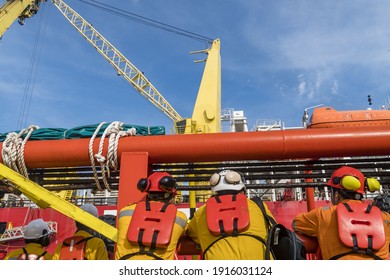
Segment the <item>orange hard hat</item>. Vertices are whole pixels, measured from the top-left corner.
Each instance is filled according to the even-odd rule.
[[[364,194],[366,190],[371,191],[369,192],[374,192],[380,189],[380,184],[378,180],[374,178],[365,178],[362,172],[355,168],[348,166],[344,166],[334,171],[331,177],[327,183],[327,185],[333,188],[337,188],[351,192],[355,192],[357,193]]]
[[[177,185],[176,181],[169,173],[165,172],[155,172],[152,174],[147,178],[142,178],[138,181],[137,186],[138,190],[142,192],[153,193],[171,193],[175,194],[176,193]]]
[[[365,178],[362,172],[352,167],[348,166],[343,166],[333,172],[331,178],[328,180],[327,185],[333,188],[341,189],[346,191],[359,193],[364,194],[365,192]]]

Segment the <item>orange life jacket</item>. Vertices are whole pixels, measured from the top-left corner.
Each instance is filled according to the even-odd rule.
[[[245,194],[237,194],[217,195],[209,198],[206,204],[206,218],[208,229],[212,234],[220,237],[207,246],[202,255],[206,255],[207,251],[217,242],[227,237],[231,236],[235,237],[240,236],[248,236],[254,238],[266,246],[266,241],[261,237],[256,235],[244,233],[242,232],[247,230],[250,224],[250,218],[248,205],[248,201]]]
[[[130,243],[138,245],[140,247],[140,251],[135,253],[125,255],[120,259],[128,259],[135,255],[142,254],[150,255],[156,259],[161,259],[152,252],[157,248],[166,248],[170,243],[177,212],[176,206],[168,202],[164,203],[155,201],[150,201],[146,200],[138,203],[134,210],[131,221],[128,228],[127,234],[127,238]],[[145,247],[149,247],[148,251]]]
[[[331,260],[337,259],[345,255],[358,253],[361,254],[368,255],[375,259],[382,259],[373,253],[380,249],[385,245],[386,239],[382,216],[382,214],[379,208],[360,203],[350,203],[352,204],[343,203],[337,206],[338,231],[340,239],[345,246],[352,248],[352,250],[332,257]]]
[[[207,225],[210,232],[215,235],[220,236],[226,236],[230,235],[233,236],[237,236],[239,232],[245,231],[249,226],[249,214],[247,198],[244,194],[239,194],[235,195],[229,195],[215,196],[210,198],[206,203],[206,213]]]
[[[78,236],[74,236],[68,238],[64,240],[59,253],[59,259],[62,260],[83,260],[85,259],[84,254],[86,244],[88,240],[94,238],[93,236],[85,238],[86,237]]]

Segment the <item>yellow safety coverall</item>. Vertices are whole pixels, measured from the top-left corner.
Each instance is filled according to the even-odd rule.
[[[35,254],[39,256],[40,255],[45,251],[46,251],[43,246],[37,243],[30,243],[25,245],[27,246],[23,247],[25,248],[28,254]],[[10,252],[4,259],[5,260],[15,260],[17,259],[19,255],[23,254],[24,252],[22,248],[20,248]],[[51,260],[53,255],[47,252],[44,256],[45,260]]]

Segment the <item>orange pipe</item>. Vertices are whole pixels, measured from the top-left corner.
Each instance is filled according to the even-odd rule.
[[[314,209],[315,207],[315,205],[314,200],[315,202],[314,188],[307,188],[305,189],[306,195],[307,207],[307,211],[310,211]],[[313,178],[309,178],[305,179],[305,182],[310,183],[314,181]],[[308,170],[303,172],[306,174],[310,174],[313,172],[310,170]]]
[[[274,131],[255,132],[219,133],[182,135],[136,136],[120,138],[118,148],[118,161],[123,152],[147,152],[149,156],[149,163],[186,162],[201,162],[247,160],[266,160],[297,159],[352,156],[371,156],[389,154],[390,150],[390,130],[388,126],[380,127],[356,127],[312,129],[298,129]],[[24,158],[28,168],[33,168],[85,166],[90,164],[88,151],[89,139],[49,140],[28,141],[25,147]],[[94,153],[98,152],[99,138],[94,141]],[[107,145],[106,141],[104,151],[106,155]],[[2,149],[2,143],[0,143],[0,149]]]

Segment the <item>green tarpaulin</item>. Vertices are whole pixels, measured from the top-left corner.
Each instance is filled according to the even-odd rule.
[[[40,128],[32,132],[30,136],[29,140],[54,140],[67,139],[88,138],[92,137],[99,125],[98,123],[93,125],[89,125],[81,126],[69,129],[61,128]],[[165,135],[165,126],[143,126],[127,124],[123,124],[123,130],[125,131],[132,128],[136,128],[136,135]],[[111,123],[103,124],[96,137],[99,137],[103,135],[104,131]],[[0,142],[3,142],[5,140],[8,133],[0,133]],[[15,133],[19,133],[21,131],[14,131]],[[24,137],[28,134],[24,134],[23,137]]]

